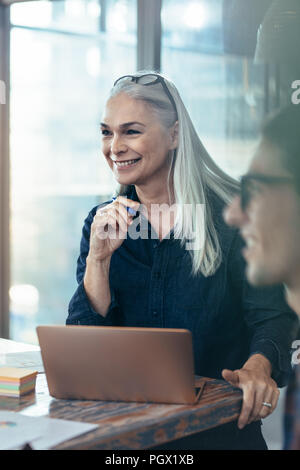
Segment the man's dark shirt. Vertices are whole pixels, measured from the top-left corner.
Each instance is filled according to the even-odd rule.
[[[195,374],[221,379],[221,371],[225,368],[234,370],[241,368],[251,354],[261,353],[271,361],[273,371],[272,375],[280,387],[286,383],[290,370],[290,349],[298,327],[298,319],[295,313],[290,310],[285,301],[281,287],[274,287],[259,289],[250,286],[245,277],[245,263],[241,255],[242,241],[238,231],[227,226],[223,220],[222,213],[224,205],[218,197],[211,193],[209,201],[222,252],[222,263],[214,275],[205,278],[202,274],[192,277],[190,252],[180,245],[180,240],[174,238],[173,229],[170,233],[170,237],[162,240],[151,238],[151,224],[146,220],[147,238],[132,239],[128,237],[112,255],[109,274],[111,297],[111,304],[105,318],[93,310],[86,295],[83,282],[89,248],[90,228],[99,205],[93,208],[84,223],[77,267],[77,275],[78,287],[70,302],[67,324],[114,326],[125,326],[175,328],[185,328],[191,331],[193,339]],[[133,184],[126,195],[130,199],[139,201]],[[111,201],[101,204],[102,208]],[[141,217],[138,212],[136,218]]]
[[[286,391],[284,417],[284,443],[283,450],[300,450],[300,364],[297,364],[294,369]]]

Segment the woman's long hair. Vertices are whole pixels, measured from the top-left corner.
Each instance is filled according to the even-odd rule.
[[[192,246],[197,248],[189,249],[192,260],[192,274],[197,275],[200,271],[205,277],[215,273],[222,260],[222,254],[215,224],[213,218],[210,198],[208,194],[210,189],[227,204],[239,187],[238,182],[222,171],[216,164],[207,152],[196,131],[189,115],[174,84],[169,80],[159,74],[164,80],[176,104],[177,115],[168,96],[160,83],[153,85],[145,86],[130,80],[121,80],[111,89],[110,97],[114,96],[121,92],[127,93],[130,97],[150,104],[157,113],[161,123],[168,129],[178,120],[178,147],[174,152],[168,176],[168,184],[169,196],[172,188],[177,210],[174,228],[174,238],[181,240],[182,247],[193,238]],[[119,184],[117,188],[117,195],[127,194],[128,186]],[[157,73],[150,71],[141,71],[134,74],[136,76]],[[173,188],[169,185],[172,177],[173,183]]]

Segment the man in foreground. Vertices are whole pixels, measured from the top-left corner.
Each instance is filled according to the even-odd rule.
[[[226,209],[224,215],[226,221],[229,225],[238,227],[244,240],[245,244],[243,255],[247,263],[247,279],[253,286],[266,286],[276,284],[284,284],[287,302],[294,311],[300,316],[300,107],[293,105],[282,110],[267,121],[262,129],[260,141],[247,174],[241,179],[241,192]],[[297,363],[287,391],[285,425],[285,449],[300,449],[300,367]],[[238,374],[234,371],[227,370],[222,372],[224,378],[234,385],[238,385]],[[299,362],[296,354],[293,358],[295,363]]]

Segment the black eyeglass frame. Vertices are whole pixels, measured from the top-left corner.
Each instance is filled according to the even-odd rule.
[[[152,73],[150,74],[146,74],[138,76],[130,75],[126,75],[122,76],[115,81],[113,86],[116,86],[117,83],[122,80],[126,78],[130,78],[132,82],[139,83],[142,78],[147,76],[151,77],[151,76],[155,77],[153,81],[151,81],[148,83],[141,83],[141,85],[146,86],[154,85],[160,82],[162,86],[172,105],[174,109],[176,115],[176,119],[178,119],[178,116],[177,109],[175,101],[166,84],[164,78],[157,74]]]
[[[265,184],[269,185],[286,184],[293,184],[295,181],[293,177],[285,176],[276,176],[266,175],[258,173],[250,173],[241,177],[240,182],[240,192],[241,208],[244,212],[246,210],[250,202],[251,198],[250,192],[247,187],[247,183],[253,180]]]

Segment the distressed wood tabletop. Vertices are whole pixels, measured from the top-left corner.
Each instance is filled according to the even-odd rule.
[[[201,377],[197,379],[197,385],[205,384],[201,397],[196,405],[140,403],[69,400],[54,399],[49,394],[46,378],[44,372],[37,375],[36,391],[19,399],[13,398],[0,397],[0,410],[18,411],[27,416],[46,417],[85,422],[98,424],[99,428],[58,445],[55,449],[102,449],[111,450],[148,449],[185,436],[213,428],[237,419],[241,408],[242,398],[242,392],[238,389],[234,388],[224,381]]]

